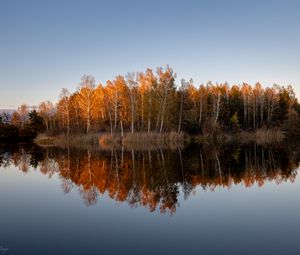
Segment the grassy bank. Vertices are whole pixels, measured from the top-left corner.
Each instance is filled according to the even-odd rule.
[[[213,136],[209,135],[205,136],[195,136],[191,137],[191,140],[196,143],[214,143],[221,144],[234,142],[235,143],[245,144],[249,143],[266,144],[270,144],[279,143],[283,141],[285,137],[285,134],[281,129],[277,128],[275,129],[259,129],[255,131],[242,131],[234,133],[229,134],[227,133],[220,133],[216,134]]]
[[[152,148],[163,147],[174,148],[183,147],[185,143],[189,143],[189,136],[183,133],[172,132],[166,133],[152,133],[141,132],[137,133],[125,133],[123,138],[120,135],[112,136],[109,134],[104,134],[100,135],[99,139],[99,143],[101,147],[114,147],[122,145],[126,149],[138,149],[140,150]]]
[[[267,144],[279,143],[283,141],[285,136],[283,131],[279,129],[257,129],[259,130],[248,132],[243,131],[232,134],[220,133],[213,136],[190,136],[184,133],[171,132],[167,133],[153,133],[137,132],[133,134],[129,133],[125,133],[123,137],[119,134],[112,135],[107,133],[97,133],[70,135],[68,138],[65,134],[55,135],[49,135],[41,134],[35,139],[35,143],[42,146],[75,147],[98,146],[105,149],[122,147],[126,149],[140,149],[140,150],[159,147],[162,148],[175,148],[182,147],[190,142],[197,143],[214,143],[221,144],[233,142],[244,144],[250,143]]]
[[[118,148],[123,147],[129,149],[140,149],[160,147],[164,147],[175,148],[182,147],[185,143],[189,142],[188,136],[183,133],[172,132],[166,133],[141,133],[130,134],[132,133],[125,133],[123,138],[120,134],[111,135],[107,133],[98,133],[70,135],[68,138],[65,134],[55,135],[51,135],[41,134],[36,138],[34,142],[41,146],[47,147],[52,146],[65,147],[69,146],[74,147],[99,146],[104,149],[113,148]]]
[[[61,147],[65,147],[69,146],[76,147],[89,146],[93,146],[98,145],[99,134],[95,133],[90,133],[92,134],[84,134],[70,135],[68,138],[66,134],[53,135],[39,134],[34,141],[36,143],[41,146],[46,147],[54,146]]]
[[[285,137],[285,133],[282,130],[278,129],[259,129],[253,132],[241,132],[237,134],[237,136],[231,139],[236,140],[240,143],[245,143],[243,144],[254,142],[261,145],[264,144],[270,144],[279,143],[283,141]]]

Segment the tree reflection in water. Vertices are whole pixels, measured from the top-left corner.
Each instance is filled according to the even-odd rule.
[[[151,211],[159,210],[173,214],[178,206],[178,197],[181,189],[186,200],[198,185],[203,189],[212,191],[218,187],[229,188],[233,185],[242,184],[247,187],[257,184],[262,187],[266,181],[273,181],[278,184],[285,181],[294,181],[299,167],[300,155],[299,150],[290,146],[278,145],[271,145],[261,146],[254,144],[245,146],[229,145],[221,147],[206,144],[201,146],[191,145],[187,148],[166,149],[156,148],[137,150],[119,150],[113,149],[107,150],[59,148],[49,148],[43,149],[34,145],[12,146],[1,146],[0,151],[0,167],[5,168],[11,165],[18,167],[21,171],[27,172],[31,166],[50,178],[56,173],[62,179],[62,190],[66,193],[77,187],[86,205],[96,204],[98,196],[106,193],[113,199],[119,202],[127,202],[131,207],[141,206],[146,207]]]

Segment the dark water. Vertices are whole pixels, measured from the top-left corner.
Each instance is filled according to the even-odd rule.
[[[252,145],[244,146],[234,145],[223,147],[204,145],[200,146],[192,145],[185,149],[179,148],[170,150],[155,148],[139,151],[129,150],[61,149],[56,148],[42,149],[34,145],[12,146],[0,146],[0,254],[245,254],[300,254],[300,182],[297,174],[300,160],[299,147],[286,144],[271,146]]]

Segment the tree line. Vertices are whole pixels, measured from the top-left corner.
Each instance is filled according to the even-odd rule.
[[[12,116],[10,116],[6,113],[0,114],[0,142],[28,142],[32,140],[36,137],[38,133],[44,130],[44,121],[43,119],[36,110],[26,111],[26,115],[22,115],[18,112],[14,112]],[[28,107],[24,105],[18,109],[19,112],[23,110]]]
[[[172,68],[168,67],[160,67],[155,71],[148,69],[144,72],[130,73],[124,76],[120,75],[116,76],[114,80],[109,80],[104,84],[96,84],[95,77],[88,75],[84,75],[76,91],[71,94],[66,88],[62,89],[57,105],[47,100],[34,109],[43,120],[43,130],[55,133],[64,132],[68,135],[72,133],[109,132],[112,136],[117,133],[123,136],[125,132],[163,133],[172,131],[206,135],[221,132],[254,131],[261,128],[272,128],[276,127],[300,134],[299,125],[300,106],[291,86],[283,87],[275,84],[271,87],[264,87],[259,83],[252,85],[245,83],[230,86],[228,83],[217,83],[209,82],[196,86],[192,79],[188,81],[183,79],[178,86],[175,82],[176,76]],[[13,126],[24,128],[30,120],[28,106],[22,105],[14,113],[10,122]]]

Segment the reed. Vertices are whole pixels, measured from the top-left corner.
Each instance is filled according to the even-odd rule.
[[[279,143],[283,141],[285,137],[284,133],[281,129],[277,128],[273,129],[269,129],[261,128],[263,129],[259,129],[254,132],[241,132],[236,135],[237,136],[232,139],[244,144],[254,142],[261,145],[266,144],[270,144]]]
[[[137,132],[135,133],[125,133],[123,137],[119,135],[101,134],[99,138],[99,143],[101,147],[105,148],[110,147],[110,148],[123,147],[126,149],[140,149],[140,150],[159,147],[162,148],[174,148],[183,147],[185,140],[186,142],[186,137],[184,133],[171,132],[167,133],[157,133],[153,132],[149,133],[145,132]]]
[[[174,148],[183,147],[186,140],[186,137],[184,133],[171,132],[167,133],[155,133],[153,132],[149,133],[143,132],[139,132],[141,133],[126,133],[123,138],[122,140],[122,144],[123,144],[125,148],[134,148],[139,149],[161,147],[170,148],[170,149]]]
[[[35,140],[33,141],[39,145],[44,146],[55,146],[64,147],[69,146],[78,147],[85,146],[98,145],[98,141],[99,135],[98,133],[92,133],[88,134],[72,135],[68,136],[64,134],[53,135],[39,134]]]

